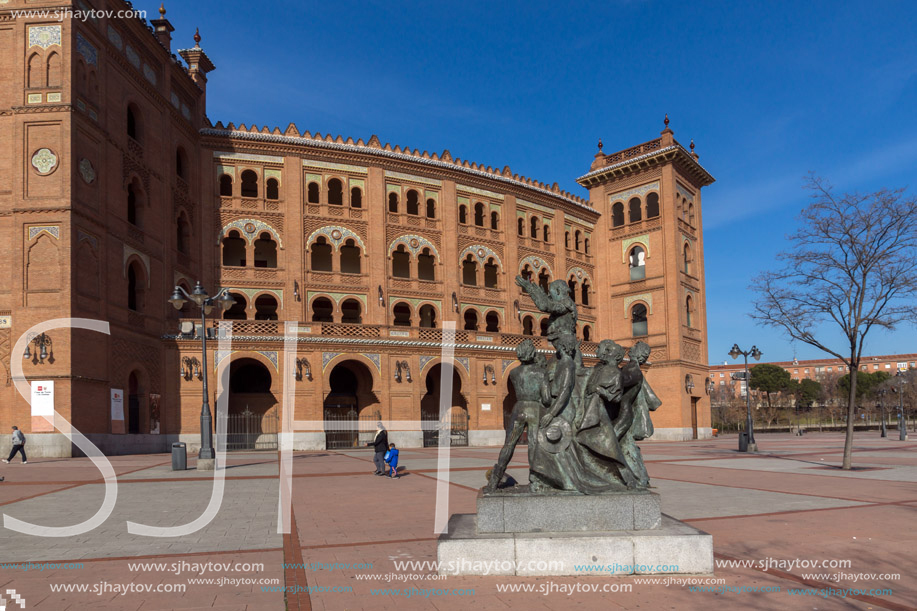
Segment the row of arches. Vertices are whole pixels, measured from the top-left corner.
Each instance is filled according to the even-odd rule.
[[[551,232],[550,225],[541,223],[540,219],[536,216],[532,216],[529,220],[529,237],[534,240],[541,240],[549,244],[551,240]],[[526,224],[525,217],[520,216],[517,220],[517,234],[524,237],[526,234]]]
[[[240,181],[239,196],[246,198],[259,198],[259,178],[258,173],[253,170],[243,170],[240,175]],[[221,196],[230,197],[234,196],[234,178],[232,174],[224,173],[219,176],[219,191]],[[279,200],[279,179],[270,176],[265,182],[265,186],[264,195],[266,200]]]
[[[578,229],[573,232],[573,239],[571,244],[571,235],[569,231],[565,231],[565,247],[569,249],[571,248],[578,252],[583,252],[586,254],[590,254],[590,241],[588,237],[584,237],[582,232]]]
[[[485,227],[488,217],[485,206],[482,202],[477,202],[473,208],[473,224],[478,227]],[[459,223],[464,225],[469,224],[468,217],[468,207],[464,204],[459,205]],[[499,213],[496,211],[491,211],[489,217],[489,225],[491,230],[499,230]]]
[[[651,192],[646,195],[645,202],[639,197],[635,196],[630,199],[627,204],[627,223],[634,223],[639,222],[645,218],[649,219],[658,217],[660,213],[659,200],[659,196],[656,192]],[[612,204],[612,227],[620,227],[625,225],[625,205],[622,200]]]
[[[409,189],[406,194],[405,201],[405,213],[412,216],[420,216],[420,209],[421,205],[419,192],[413,189]],[[400,206],[399,193],[395,191],[388,192],[388,212],[395,214],[400,213]],[[424,207],[424,216],[429,219],[436,219],[436,200],[432,198],[427,198]]]
[[[238,230],[233,229],[229,231],[221,241],[222,255],[221,260],[223,266],[232,267],[246,267],[251,259],[254,267],[261,268],[278,268],[277,244],[270,232],[262,232],[251,244],[244,238]]]
[[[27,64],[27,87],[31,89],[44,88],[52,88],[61,87],[62,83],[62,66],[60,54],[55,51],[51,51],[46,58],[39,52],[33,53],[29,58]]]
[[[646,251],[644,247],[638,244],[633,246],[628,253],[629,276],[631,281],[637,281],[646,279]],[[693,255],[691,246],[686,240],[682,249],[681,269],[684,273],[690,275],[693,273]]]

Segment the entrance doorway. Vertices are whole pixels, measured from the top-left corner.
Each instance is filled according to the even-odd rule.
[[[469,419],[466,400],[462,393],[462,383],[461,378],[453,366],[452,373],[452,396],[449,409],[444,422],[440,422],[440,406],[442,365],[438,364],[430,369],[425,378],[427,392],[421,400],[421,420],[423,424],[423,447],[434,447],[439,445],[439,436],[441,431],[450,430],[450,446],[468,446],[468,423]]]
[[[234,359],[230,365],[229,400],[226,447],[227,451],[262,450],[278,450],[278,427],[279,423],[278,402],[271,391],[272,377],[267,367],[258,360],[250,358]]]
[[[132,372],[129,377],[128,388],[128,408],[127,412],[128,426],[128,434],[140,434],[140,387],[138,377],[136,372]]]
[[[699,397],[691,397],[691,415],[692,435],[692,439],[697,440],[698,438],[698,420],[697,416]]]
[[[372,391],[373,380],[372,375],[363,363],[353,360],[346,360],[335,366],[331,371],[328,378],[329,392],[325,399],[323,409],[323,418],[325,422],[325,440],[327,449],[352,449],[364,447],[375,429],[376,422],[381,419],[380,411],[369,407],[379,402]]]

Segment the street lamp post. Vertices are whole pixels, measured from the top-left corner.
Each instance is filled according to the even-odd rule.
[[[884,388],[877,390],[878,397],[877,406],[880,413],[881,423],[881,431],[880,438],[887,438],[886,416],[885,411],[885,396],[888,391]]]
[[[198,280],[190,295],[180,286],[176,286],[171,297],[168,301],[179,311],[188,300],[197,304],[201,309],[201,330],[202,352],[201,366],[202,374],[202,404],[200,420],[201,434],[201,445],[198,457],[197,470],[213,470],[215,466],[215,451],[213,444],[212,416],[209,402],[206,336],[206,315],[210,314],[215,306],[221,307],[223,311],[230,309],[235,302],[226,288],[220,289],[216,295],[211,298]]]
[[[904,442],[908,439],[906,426],[907,424],[905,416],[904,418],[903,397],[903,389],[902,387],[905,382],[903,373],[899,370],[896,374],[899,383],[896,391],[898,395],[898,418],[899,440]]]
[[[729,354],[733,359],[737,359],[740,354],[744,357],[744,374],[747,416],[746,423],[746,430],[747,442],[744,451],[749,452],[757,452],[757,446],[754,438],[752,417],[750,407],[750,384],[748,364],[748,356],[750,355],[756,360],[760,360],[763,353],[754,346],[748,351],[744,351],[739,348],[738,344],[734,344]],[[739,450],[743,451],[742,445],[740,436]]]

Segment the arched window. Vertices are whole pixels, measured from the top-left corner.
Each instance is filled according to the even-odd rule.
[[[400,302],[394,305],[393,312],[394,317],[393,322],[393,326],[402,326],[411,327],[411,307],[406,303]]]
[[[629,222],[632,223],[637,222],[642,220],[642,215],[641,202],[639,198],[635,197],[629,201]]]
[[[267,268],[277,268],[277,246],[270,233],[264,231],[254,243],[254,267]]]
[[[544,225],[543,228],[543,241],[547,243],[548,242],[550,241],[550,229],[548,225]]]
[[[517,232],[519,236],[524,236],[524,218],[520,217],[517,220]]]
[[[319,236],[311,246],[310,265],[312,271],[332,271],[332,246],[329,244],[324,236]]]
[[[612,207],[612,223],[613,227],[619,227],[625,225],[624,206],[622,202],[616,202]]]
[[[630,250],[629,257],[630,280],[633,281],[645,279],[646,275],[645,266],[645,251],[641,246],[637,245]]]
[[[407,214],[412,215],[419,215],[419,199],[418,192],[412,189],[407,192],[406,209]]]
[[[533,276],[533,272],[527,263],[521,271],[520,275],[527,280],[531,281]]]
[[[189,170],[189,163],[187,155],[185,151],[181,146],[176,149],[176,175],[185,180],[188,178],[187,174]]]
[[[139,312],[143,311],[145,291],[145,275],[140,264],[136,261],[132,261],[129,265],[127,274],[128,278],[127,302],[130,310]]]
[[[571,297],[575,300],[578,286],[574,276],[571,276],[568,280],[568,290]]]
[[[478,319],[479,319],[477,311],[472,308],[470,308],[465,311],[464,316],[464,325],[463,329],[467,330],[478,331]]]
[[[570,248],[570,235],[569,231],[565,231],[564,240],[565,244],[565,248]]]
[[[340,306],[342,316],[341,321],[342,323],[353,324],[362,324],[362,307],[360,302],[355,299],[346,299]]]
[[[265,193],[266,199],[271,200],[279,200],[279,181],[275,178],[269,178],[266,182],[265,189]]]
[[[689,243],[685,243],[683,250],[683,265],[684,273],[689,274],[691,273],[690,267],[691,259],[691,255]]]
[[[547,337],[548,331],[549,321],[549,317],[543,317],[540,321],[540,337]]]
[[[435,213],[436,203],[434,199],[430,198],[426,200],[426,218],[433,219],[435,218]]]
[[[543,267],[542,268],[538,275],[538,283],[541,288],[547,293],[549,289],[550,279],[547,268]]]
[[[342,182],[338,179],[334,178],[328,181],[328,205],[343,206],[343,189]]]
[[[487,313],[485,319],[486,326],[485,331],[488,332],[498,333],[500,330],[500,321],[499,314],[495,311],[492,310]]]
[[[255,198],[258,197],[258,176],[256,172],[252,170],[246,170],[241,173],[241,197]]]
[[[399,202],[398,201],[398,195],[395,191],[388,194],[388,209],[390,213],[398,213]]]
[[[641,303],[637,303],[631,308],[632,332],[632,336],[637,337],[648,335],[647,308]]]
[[[530,220],[530,237],[534,239],[538,239],[539,229],[540,225],[538,217],[532,217]]]
[[[410,278],[410,255],[406,250],[404,244],[399,244],[396,250],[392,254],[392,273],[393,277],[402,278]]]
[[[584,239],[584,253],[589,255],[590,251],[590,241],[588,237]]]
[[[484,266],[484,286],[488,288],[497,288],[498,280],[498,268],[493,258],[490,258]]]
[[[222,241],[222,266],[237,266],[242,267],[246,265],[246,242],[236,230],[232,230]]]
[[[333,322],[333,315],[334,307],[330,299],[323,297],[318,297],[312,303],[312,322]]]
[[[27,86],[30,88],[42,88],[41,63],[41,58],[38,53],[35,53],[30,56],[28,63]]]
[[[496,211],[492,211],[490,217],[490,229],[496,231],[499,227],[499,216]]]
[[[186,215],[183,211],[179,215],[176,221],[176,247],[178,251],[184,254],[188,254],[190,248],[191,232],[191,228]]]
[[[135,178],[128,186],[127,207],[127,218],[128,222],[138,227],[142,225],[142,208],[140,184]]]
[[[47,63],[46,82],[49,88],[61,86],[62,71],[61,70],[61,59],[59,54],[53,51],[48,57]]]
[[[477,263],[474,258],[470,253],[463,262],[462,266],[463,276],[463,284],[471,286],[477,286]]]
[[[688,295],[685,302],[686,319],[686,323],[689,328],[693,327],[692,320],[693,309],[694,311],[692,296]]]
[[[580,231],[578,230],[577,229],[574,233],[574,250],[579,251],[581,247],[581,242],[582,236]]]
[[[532,316],[526,316],[523,318],[522,325],[523,329],[522,330],[524,335],[532,336],[534,332],[534,320]]]
[[[464,205],[459,205],[459,224],[467,224],[467,207]]]
[[[591,341],[591,327],[588,325],[584,325],[583,330],[583,337],[584,341]]]
[[[423,328],[436,328],[436,310],[431,304],[425,304],[419,308],[419,326]]]
[[[308,203],[315,204],[320,204],[320,191],[319,184],[315,182],[310,182],[308,185],[307,199]]]
[[[257,297],[255,301],[255,306],[256,310],[255,315],[255,320],[267,320],[269,321],[278,320],[277,310],[278,306],[276,298],[271,295],[264,294]]]
[[[223,313],[223,320],[246,320],[247,301],[244,295],[236,293],[231,293],[230,295],[234,301],[233,305]]]
[[[646,201],[647,202],[646,209],[646,215],[648,219],[658,217],[659,215],[659,195],[656,193],[648,193]]]
[[[127,106],[127,121],[126,130],[129,137],[139,142],[141,139],[141,128],[138,108],[133,104]]]
[[[357,274],[361,273],[361,252],[359,247],[357,247],[353,239],[348,239],[340,248],[340,272],[345,273]]]
[[[422,280],[433,281],[435,280],[435,258],[431,253],[429,248],[424,248],[417,258],[418,260],[418,278]]]
[[[231,197],[233,194],[232,190],[233,182],[233,177],[227,174],[221,174],[219,181],[219,185],[220,195],[226,197]]]
[[[474,224],[477,226],[483,227],[484,225],[485,212],[484,211],[484,204],[480,202],[477,202],[474,207]]]
[[[688,216],[687,221],[689,225],[694,226],[695,222],[694,213],[694,207],[693,203],[689,203],[688,206]]]
[[[581,288],[581,302],[583,306],[588,306],[590,302],[590,286],[588,280],[584,279]]]
[[[48,56],[47,65],[46,81],[49,88],[61,86],[62,73],[61,68],[61,59],[59,53],[53,52]]]
[[[362,208],[362,193],[361,189],[357,187],[353,187],[351,190],[351,208]]]

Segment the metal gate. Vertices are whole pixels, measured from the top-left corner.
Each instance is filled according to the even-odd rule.
[[[468,423],[469,417],[465,409],[454,409],[445,418],[446,423],[451,420],[450,427],[450,446],[468,446]],[[441,422],[437,413],[431,412],[422,412],[421,417],[423,432],[423,447],[435,447],[439,446],[440,432],[446,427]]]
[[[359,447],[359,437],[358,416],[355,405],[326,403],[324,407],[325,433],[326,449],[350,449]]]
[[[277,409],[265,414],[254,413],[247,409],[239,414],[228,414],[227,419],[227,428],[226,451],[265,450],[278,450],[278,433],[279,415]]]

